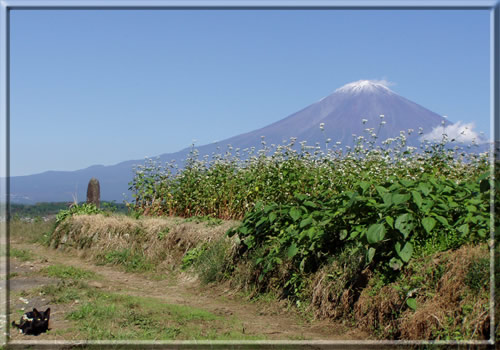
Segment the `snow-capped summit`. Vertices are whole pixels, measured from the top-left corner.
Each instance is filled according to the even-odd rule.
[[[362,92],[374,92],[378,91],[386,93],[393,93],[393,91],[389,89],[385,84],[380,81],[368,80],[360,80],[353,82],[349,83],[335,90],[335,92],[348,93],[354,93],[354,94]]]

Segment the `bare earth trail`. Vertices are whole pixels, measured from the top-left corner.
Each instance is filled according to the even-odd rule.
[[[270,340],[351,340],[368,339],[368,334],[356,329],[349,329],[342,325],[323,320],[305,321],[292,311],[285,311],[282,306],[276,305],[271,302],[251,302],[220,286],[202,285],[195,279],[182,274],[159,280],[149,278],[142,274],[125,272],[116,266],[97,266],[90,261],[80,257],[74,252],[63,252],[37,244],[16,242],[12,241],[11,248],[32,251],[36,256],[33,261],[21,262],[14,258],[10,259],[10,291],[10,317],[18,322],[21,307],[27,311],[34,307],[45,310],[46,307],[51,307],[50,329],[66,328],[70,322],[64,319],[65,314],[78,306],[77,300],[73,305],[50,304],[41,296],[28,301],[20,299],[19,292],[31,290],[52,283],[57,283],[57,279],[40,276],[35,272],[50,265],[61,264],[95,272],[100,278],[86,280],[89,286],[110,292],[128,295],[155,298],[162,302],[200,308],[218,315],[235,317],[242,323],[245,334],[263,335]],[[51,332],[37,336],[35,340],[64,339]],[[28,340],[25,336],[11,330],[11,340]]]

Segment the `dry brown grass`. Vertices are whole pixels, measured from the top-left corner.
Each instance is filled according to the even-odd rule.
[[[437,285],[434,296],[430,298],[420,294],[416,301],[421,306],[415,311],[407,310],[402,314],[400,323],[401,337],[405,339],[427,339],[431,338],[439,339],[461,334],[466,340],[473,339],[487,339],[489,335],[489,284],[479,290],[475,291],[467,287],[466,278],[473,262],[489,256],[486,245],[480,246],[466,246],[448,254],[442,254],[440,259],[431,261],[427,269],[435,269],[437,264],[444,264],[444,273]]]
[[[383,287],[374,294],[370,288],[364,289],[354,306],[354,316],[359,327],[373,331],[377,331],[382,337],[394,338],[399,338],[399,321],[397,316],[404,304],[404,300],[394,288],[391,284]]]
[[[338,259],[323,267],[314,275],[308,288],[311,301],[311,307],[316,317],[325,318],[339,319],[350,315],[354,304],[357,300],[362,289],[366,286],[367,282],[370,277],[370,271],[366,269],[363,270],[364,260],[364,256],[358,253],[354,253],[349,249],[339,255]]]
[[[450,251],[436,254],[430,259],[421,259],[408,268],[405,275],[400,279],[377,290],[372,287],[365,288],[354,306],[354,315],[359,326],[373,330],[380,336],[386,338],[413,340],[467,340],[488,339],[489,335],[489,292],[489,286],[485,285],[478,290],[472,290],[465,282],[473,262],[488,257],[488,250],[485,244],[480,246],[465,246],[455,251]],[[406,302],[409,297],[416,297],[417,307],[414,311],[407,306]]]
[[[235,221],[228,221],[216,226],[208,226],[204,223],[186,222],[179,218],[155,218],[147,217],[136,219],[124,216],[78,215],[67,219],[57,227],[52,236],[52,247],[62,249],[76,248],[81,255],[96,257],[104,252],[115,251],[126,249],[141,252],[145,258],[154,263],[160,268],[167,267],[171,269],[179,265],[182,257],[189,250],[196,246],[222,237],[229,228],[235,225]]]

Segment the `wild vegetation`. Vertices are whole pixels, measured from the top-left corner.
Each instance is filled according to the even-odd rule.
[[[353,316],[355,304],[370,281],[379,288],[395,283],[399,287],[398,312],[393,312],[391,317],[396,319],[406,310],[418,311],[421,292],[399,286],[398,281],[420,262],[445,252],[487,241],[490,236],[490,163],[486,154],[478,155],[460,146],[451,147],[446,134],[440,143],[422,142],[419,149],[407,145],[407,138],[414,130],[402,131],[399,137],[379,142],[374,129],[367,129],[367,137],[353,135],[356,145],[353,149],[325,140],[324,147],[301,144],[298,151],[293,138],[289,144],[267,146],[262,139],[262,149],[232,150],[230,146],[225,154],[200,159],[195,148],[181,170],[173,163],[162,166],[151,160],[138,169],[130,185],[135,197],[135,210],[143,214],[184,216],[201,215],[217,218],[242,220],[240,225],[228,231],[228,235],[237,237],[237,254],[219,259],[225,274],[242,275],[242,268],[252,272],[243,277],[243,284],[249,284],[261,292],[277,291],[280,296],[293,300],[299,305],[310,302],[326,308],[318,295],[340,301],[342,295],[350,301],[342,303],[348,312],[339,313]],[[193,263],[210,252],[210,247],[204,246],[186,256],[186,261]],[[336,283],[324,282],[332,277],[314,281],[310,278],[326,272],[337,279]],[[422,336],[438,338],[443,336],[433,332]],[[326,285],[331,289],[328,293],[318,292]],[[404,331],[393,331],[392,337],[399,337]],[[350,296],[345,296],[345,291],[352,291]],[[482,323],[488,317],[484,312]],[[424,276],[411,276],[420,280]]]
[[[288,144],[267,146],[262,139],[262,149],[232,150],[200,159],[195,148],[180,170],[175,163],[159,164],[152,160],[137,169],[130,186],[136,200],[132,206],[136,218],[143,216],[173,216],[217,226],[222,218],[242,220],[228,228],[226,237],[205,239],[183,246],[179,267],[194,270],[205,283],[225,281],[254,295],[258,293],[271,293],[321,317],[356,321],[380,337],[394,339],[479,339],[489,337],[489,309],[488,248],[486,243],[490,236],[490,206],[492,182],[489,158],[457,147],[450,148],[446,134],[440,143],[422,142],[419,149],[407,145],[407,136],[415,131],[401,132],[399,137],[379,142],[374,129],[367,129],[368,137],[354,136],[357,145],[351,149],[325,139],[325,145],[308,146],[293,139]],[[173,237],[172,227],[152,230],[133,229],[134,235],[115,234],[118,243],[113,246],[124,249],[100,255],[101,262],[129,266],[140,252],[157,251],[153,243]],[[70,232],[80,249],[96,244],[95,231],[82,222],[86,216],[79,220],[61,221],[52,238],[58,246]],[[148,254],[146,265],[167,258],[164,251]]]

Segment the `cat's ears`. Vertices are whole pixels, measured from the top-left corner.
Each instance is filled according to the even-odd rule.
[[[37,317],[41,317],[41,315],[39,311],[35,308],[34,307],[33,312],[34,316]],[[48,317],[50,316],[50,306],[44,313],[45,316]]]

